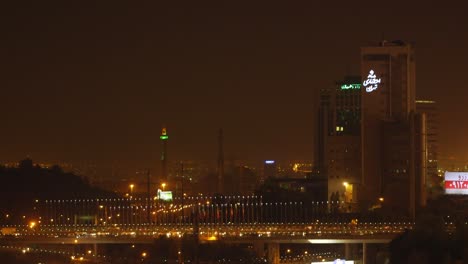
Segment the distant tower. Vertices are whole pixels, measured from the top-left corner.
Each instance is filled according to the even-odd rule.
[[[416,112],[422,114],[423,112],[426,116],[426,148],[427,150],[425,160],[426,158],[426,188],[428,188],[428,193],[431,197],[429,198],[434,199],[433,195],[437,195],[436,190],[438,175],[438,140],[437,142],[438,134],[438,112],[436,102],[431,100],[416,100]]]
[[[276,169],[277,171],[276,162],[273,160],[265,160],[264,165],[263,172],[263,176],[264,180],[268,178],[276,178]]]
[[[164,125],[161,132],[160,139],[162,144],[161,159],[161,178],[160,178],[163,182],[167,181],[167,142],[168,138],[167,131],[165,126]]]
[[[218,193],[222,194],[224,190],[223,185],[224,187],[224,159],[223,140],[223,130],[221,129],[219,130],[218,141],[218,145],[219,149],[218,154],[218,163],[217,172],[218,184],[217,189]]]

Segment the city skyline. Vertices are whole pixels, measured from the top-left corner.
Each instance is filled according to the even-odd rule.
[[[460,8],[452,6],[424,10],[416,4],[383,8],[366,1],[362,5],[346,3],[338,10],[331,4],[262,5],[258,3],[247,6],[222,4],[207,6],[188,4],[182,7],[165,5],[137,6],[114,5],[76,6],[69,3],[53,6],[42,3],[25,7],[12,6],[2,18],[6,41],[0,44],[5,56],[1,63],[3,100],[0,109],[5,116],[0,136],[0,161],[16,161],[28,157],[38,161],[56,161],[75,162],[90,160],[101,166],[119,165],[128,169],[149,167],[158,170],[161,147],[159,137],[161,126],[166,123],[168,134],[168,160],[211,159],[215,165],[218,153],[218,129],[223,128],[225,159],[265,160],[313,160],[315,117],[318,106],[319,89],[331,87],[346,75],[359,75],[359,48],[371,42],[399,39],[415,43],[417,61],[416,99],[436,100],[440,116],[440,159],[455,157],[467,160],[468,156],[463,147],[468,124],[461,122],[467,109],[462,71],[468,65],[460,58],[467,57],[466,45],[468,40],[462,28],[467,19]]]

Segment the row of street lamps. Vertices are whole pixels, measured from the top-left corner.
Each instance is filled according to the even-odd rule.
[[[352,216],[337,214],[330,214],[332,206],[340,204],[332,202],[328,203],[278,202],[233,202],[215,203],[208,201],[191,201],[184,203],[172,203],[155,199],[149,200],[140,198],[123,200],[87,200],[80,202],[57,203],[53,202],[45,203],[44,207],[40,207],[37,218],[43,223],[59,225],[68,224],[108,225],[113,224],[140,224],[144,223],[157,224],[193,224],[196,220],[200,223],[215,223],[219,224],[234,223],[294,223],[311,221],[315,219],[330,218],[343,216],[348,218]]]

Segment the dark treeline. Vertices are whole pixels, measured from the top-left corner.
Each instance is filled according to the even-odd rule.
[[[468,263],[468,200],[463,196],[448,196],[446,195],[430,202],[427,207],[422,210],[417,217],[415,228],[404,233],[395,239],[390,243],[391,263],[408,263],[449,264]]]
[[[45,200],[58,199],[91,198],[113,197],[113,194],[91,186],[86,178],[69,173],[64,172],[59,166],[54,166],[50,168],[43,168],[38,166],[34,166],[32,159],[21,160],[17,168],[3,167],[0,166],[0,177],[2,190],[0,192],[0,210],[4,215],[9,214],[18,215],[19,213],[26,214],[32,210],[36,201],[41,202]]]
[[[0,263],[9,264],[22,264],[41,263],[60,264],[65,263],[69,263],[70,257],[68,256],[59,255],[42,253],[32,253],[24,254],[20,251],[5,251],[1,250],[0,253]]]

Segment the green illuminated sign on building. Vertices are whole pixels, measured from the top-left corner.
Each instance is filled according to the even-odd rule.
[[[343,84],[342,86],[341,84],[341,88],[342,90],[353,89],[359,89],[361,88],[361,84]]]
[[[168,136],[166,135],[161,135],[160,138],[162,140],[167,140],[168,138]]]

